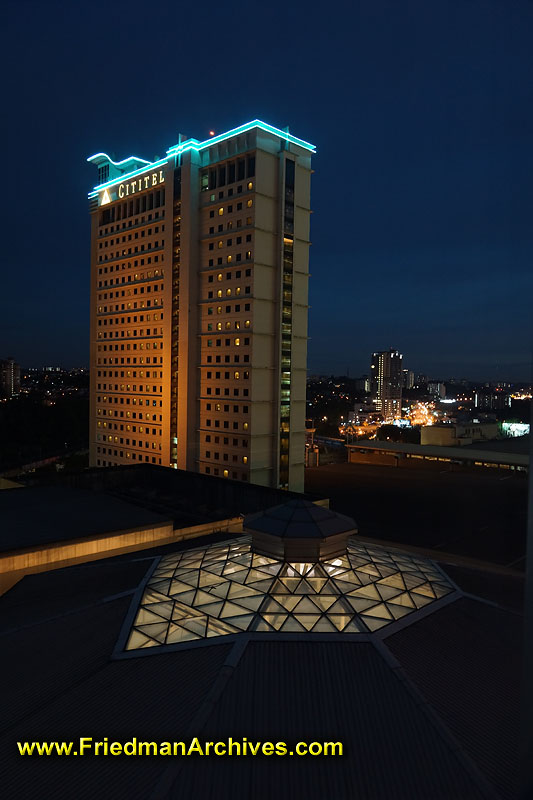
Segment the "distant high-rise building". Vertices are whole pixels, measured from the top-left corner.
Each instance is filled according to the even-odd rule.
[[[360,392],[367,394],[371,391],[370,383],[370,379],[368,375],[364,375],[359,378],[355,380],[355,389]]]
[[[11,357],[4,360],[0,360],[0,396],[7,397],[11,397],[19,393],[20,389],[20,365]]]
[[[380,411],[385,421],[390,421],[401,417],[402,377],[402,356],[398,351],[391,348],[390,350],[373,353],[371,359],[371,390],[376,409]]]
[[[117,163],[102,152],[88,159],[98,167],[98,185],[89,194],[92,225],[91,254],[91,343],[90,462],[94,467],[146,462],[270,486],[303,490],[305,433],[311,158],[315,146],[257,120],[206,140],[186,139],[171,147],[165,157],[152,163],[132,156]]]
[[[444,383],[436,381],[428,382],[427,388],[428,394],[432,395],[436,398],[441,399],[446,396],[446,387]]]
[[[409,390],[413,388],[415,380],[414,372],[412,370],[404,369],[402,371],[402,388]]]

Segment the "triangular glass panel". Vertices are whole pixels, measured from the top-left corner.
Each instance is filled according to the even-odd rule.
[[[168,613],[164,618],[162,615],[154,613],[146,607],[141,607],[138,612],[135,621],[135,625],[142,625],[150,623],[161,623],[164,619],[168,620],[172,612],[173,603],[166,604],[160,603],[162,604],[154,604],[158,607],[163,606],[171,606]]]
[[[150,581],[150,588],[163,594],[168,594],[171,581],[170,579],[163,579],[165,580]]]
[[[212,594],[202,590],[198,590],[195,595],[194,604],[196,606],[207,603],[213,603],[213,596]]]
[[[309,613],[314,614],[317,610],[317,605],[307,596],[303,596],[299,601],[297,605],[294,609],[294,612],[298,614],[305,613]],[[293,598],[297,599],[298,595]],[[317,599],[315,596],[315,600]]]
[[[424,577],[422,574],[410,573],[403,573],[406,587],[409,590],[413,588],[421,585],[426,582]]]
[[[389,603],[387,606],[393,615],[394,619],[399,619],[408,614],[414,610],[405,606]]]
[[[234,603],[227,601],[226,602],[219,616],[221,619],[225,619],[226,617],[242,615],[243,609]]]
[[[170,618],[173,609],[174,603],[170,598],[167,602],[163,602],[152,604],[145,606],[144,602],[142,607],[145,607],[149,610],[160,615],[162,617],[166,619]]]
[[[333,581],[328,579],[320,591],[320,594],[326,594],[324,595],[333,594],[338,594],[338,591]]]
[[[401,591],[405,591],[405,584],[401,573],[396,573],[386,577],[382,578],[379,582],[379,586],[383,585],[400,589]]]
[[[350,592],[350,596],[355,597],[363,597],[376,600],[377,601],[381,601],[381,598],[374,584],[370,584],[365,586],[361,587]]]
[[[383,602],[377,605],[368,609],[364,612],[364,616],[378,617],[389,620],[392,619],[392,615]]]
[[[289,616],[280,629],[280,632],[306,632],[306,629],[298,620],[291,616]]]
[[[398,588],[377,583],[375,584],[378,591],[383,600],[387,600],[401,594],[403,590]]]
[[[433,589],[437,598],[444,596],[452,591],[452,587],[442,585],[438,583],[433,583],[432,586]]]
[[[194,633],[203,638],[205,637],[206,632],[207,616],[198,617],[198,618],[183,620],[180,621],[180,626]]]
[[[302,599],[299,595],[278,594],[274,596],[277,601],[281,604],[286,611],[292,612],[296,605],[301,602],[308,602],[306,597]],[[311,611],[316,611],[315,607]]]
[[[433,602],[433,598],[428,597],[424,595],[416,594],[412,593],[411,596],[417,608],[421,608],[429,603]]]
[[[226,564],[226,560],[210,565],[205,564],[204,569],[216,575],[222,575],[222,573]]]
[[[229,581],[222,584],[214,586],[209,588],[209,594],[213,595],[217,597],[226,598],[228,593],[231,586],[231,584]]]
[[[186,605],[176,601],[173,612],[172,618],[174,621],[189,618],[202,616],[202,612],[198,610],[193,607]]]
[[[338,599],[338,595],[327,595],[321,594],[319,595],[313,595],[309,598],[316,606],[318,608],[326,612]]]
[[[225,621],[234,626],[242,630],[246,630],[254,616],[254,614],[242,614],[244,615],[235,616],[227,618]]]
[[[246,584],[252,584],[256,582],[263,581],[265,580],[265,574],[258,570],[253,568],[251,568],[246,579]]]
[[[207,614],[212,616],[217,617],[224,604],[223,600],[218,601],[198,606],[198,611],[202,612],[203,614]]]
[[[359,613],[372,606],[375,605],[376,600],[373,598],[346,596],[345,599],[352,607],[357,613]]]
[[[339,578],[334,578],[334,583],[336,584],[337,588],[340,593],[347,593],[353,590],[356,586],[360,586],[360,582],[358,580],[357,584],[346,582]]]
[[[332,614],[342,614],[351,613],[351,608],[347,608],[344,602],[344,599],[338,599],[333,605],[328,608],[328,618]]]
[[[184,586],[190,589],[192,587],[198,587],[199,572],[195,571],[193,572],[189,572],[182,574],[179,578],[172,581],[169,593],[172,594],[178,593],[185,590]]]
[[[262,592],[269,592],[272,582],[272,578],[261,581],[255,581],[250,584],[255,590]],[[245,582],[248,584],[248,581]]]
[[[435,599],[435,594],[430,584],[429,583],[425,583],[413,588],[411,591],[414,593],[423,595],[432,598],[430,599]]]
[[[129,650],[157,646],[159,645],[159,643],[136,630],[133,629],[128,640],[125,650]]]
[[[262,603],[264,598],[264,594],[263,593],[248,597],[239,598],[235,600],[238,605],[252,611],[257,611]]]
[[[249,586],[237,584],[232,584],[229,591],[228,595],[228,599],[231,600],[238,598],[257,596],[263,595],[255,590],[255,589]]]
[[[300,577],[293,578],[287,577],[283,577],[278,580],[285,586],[287,592],[294,592],[297,587],[301,581]]]
[[[315,624],[311,631],[314,633],[334,633],[338,632],[334,625],[328,620],[326,616],[322,616]]]
[[[328,579],[323,577],[309,577],[309,575],[306,579],[309,584],[313,589],[317,593],[321,592],[323,588],[328,581]]]
[[[294,591],[295,594],[312,594],[317,595],[313,588],[306,579],[302,579]]]
[[[364,613],[362,616],[366,625],[370,630],[370,631],[374,631],[379,629],[388,624],[389,624],[390,620],[387,620],[375,617],[367,616]]]
[[[409,593],[406,592],[396,596],[387,603],[391,605],[397,605],[412,609],[416,607],[413,602]]]
[[[296,616],[299,621],[307,631],[311,630],[320,616],[319,614],[300,614]]]
[[[351,620],[352,616],[348,614],[332,614],[328,612],[327,617],[333,624],[338,631],[343,631],[346,626]]]
[[[199,635],[178,625],[171,624],[169,632],[167,639],[167,644],[171,644],[194,640],[201,638]]]
[[[288,614],[262,614],[262,616],[268,624],[269,623],[275,630],[279,630],[282,625],[288,617]]]
[[[199,587],[204,588],[210,586],[216,585],[224,581],[224,578],[204,570],[201,570],[199,578]]]
[[[271,597],[266,596],[264,600],[261,610],[262,613],[284,613],[286,610],[281,604]]]
[[[269,631],[271,632],[275,629],[270,625],[263,619],[256,616],[249,628],[250,631]]]
[[[238,632],[238,630],[232,626],[225,623],[220,620],[209,617],[208,622],[206,637],[208,638],[216,636],[226,635]]]
[[[270,594],[287,594],[289,591],[288,587],[277,578],[272,585],[270,589]],[[299,581],[299,579],[294,579],[298,583]]]
[[[232,576],[237,573],[242,572],[246,572],[248,568],[231,562],[227,562],[227,563],[223,570],[223,576],[227,577],[228,576]]]
[[[358,567],[357,572],[363,572],[370,575],[375,576],[379,578],[381,577],[380,573],[377,567],[373,564],[369,564],[362,566]]]
[[[343,633],[366,633],[366,630],[362,624],[355,618],[349,622],[343,630]]]
[[[167,631],[169,626],[169,622],[163,622],[161,623],[156,623],[136,626],[140,631],[151,638],[156,640],[161,643],[165,642]]]
[[[173,600],[174,599],[184,604],[188,605],[192,605],[194,598],[196,594],[196,589],[191,589],[187,592],[183,592],[173,596]]]

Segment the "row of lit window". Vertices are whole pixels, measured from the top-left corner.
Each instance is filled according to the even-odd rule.
[[[99,249],[111,246],[118,245],[127,241],[132,241],[132,234],[130,233],[126,236],[118,237],[115,239],[106,240],[103,242],[99,242]],[[145,238],[145,236],[151,236],[153,232],[155,234],[159,233],[159,226],[156,226],[152,232],[152,228],[140,231],[140,238]],[[135,232],[133,235],[133,239],[139,239],[139,232]],[[164,231],[165,227],[163,224],[160,230]],[[157,240],[154,246],[158,246]]]
[[[119,375],[119,371],[108,370],[98,370],[97,375],[100,377],[123,377],[134,378],[138,377],[145,378],[143,377],[151,378],[149,377],[157,378],[158,376],[156,371],[134,370],[121,371]],[[163,371],[159,372],[159,377],[163,378]]]
[[[222,379],[227,380],[231,378],[231,373],[228,371],[224,372],[224,376],[222,377],[222,373],[218,371],[214,373],[207,371],[206,375],[207,379]],[[241,373],[240,371],[233,371],[233,379],[240,379]],[[249,371],[247,370],[242,373],[242,378],[246,380],[249,379]]]
[[[236,330],[241,330],[241,321],[236,321],[232,322],[228,321],[223,325],[221,321],[215,324],[215,328],[218,332],[224,329],[229,330],[233,328]],[[250,328],[250,320],[245,320],[243,324],[243,328]],[[213,323],[207,323],[207,331],[214,331]]]
[[[126,424],[128,425],[114,423],[98,420],[97,423],[97,427],[107,428],[117,430],[137,433],[137,425]],[[148,413],[147,414],[139,413],[139,419],[143,418],[147,420],[153,419],[154,423],[156,420],[157,414],[152,415]],[[146,432],[144,426],[138,426],[138,432],[142,433],[150,434],[150,428],[146,427]],[[162,434],[161,429],[156,429],[152,428],[152,435],[156,435],[158,430],[160,437]],[[160,422],[163,416],[159,415]]]
[[[232,362],[236,363],[240,363],[240,356],[235,354],[234,354],[224,356],[224,360],[222,363],[222,356],[218,355],[215,356],[215,360],[213,363],[213,355],[207,355],[206,360],[207,364],[215,363],[219,364],[224,363],[228,364]],[[243,354],[243,362],[248,363],[251,357],[247,354]]]
[[[223,429],[230,429],[230,424],[228,420],[222,420],[216,419],[213,421],[210,419],[206,419],[205,422],[206,427],[210,427],[221,428],[221,421]],[[232,430],[239,430],[239,421],[232,421]],[[249,426],[249,422],[242,422],[242,431],[248,431]]]
[[[230,288],[226,288],[225,292],[221,289],[217,290],[216,297],[220,299],[225,296],[226,297],[231,297],[233,293],[237,296],[241,296],[242,287],[235,287],[234,289]],[[244,287],[244,294],[251,294],[251,288],[249,285]],[[208,299],[214,299],[215,295],[214,291],[208,291]]]
[[[213,315],[214,309],[216,307],[211,306],[207,308],[207,315]],[[225,313],[231,313],[232,309],[232,305],[225,305]],[[217,315],[223,314],[223,310],[222,306],[217,306],[216,311]],[[240,304],[235,304],[234,308],[234,312],[240,312],[241,308]],[[244,305],[244,310],[249,311],[251,306],[249,302]]]
[[[121,437],[111,435],[105,436],[97,435],[97,441],[103,441],[125,444],[129,446],[148,449],[149,448],[153,450],[162,450],[162,445],[160,443],[138,440],[132,439],[130,444],[130,439],[125,440]]]
[[[139,348],[140,350],[147,349],[163,349],[163,342],[153,341],[152,342],[148,341],[147,343],[142,342],[138,344],[136,342],[130,345],[131,343],[111,345],[113,344],[98,345],[98,351],[106,351],[129,350],[131,349],[135,351]]]
[[[123,405],[144,406],[148,407],[151,405],[154,407],[162,407],[162,402],[161,400],[145,398],[136,398],[112,396],[96,396],[97,403],[119,404]],[[148,393],[149,389],[146,390]]]
[[[205,442],[208,443],[214,442],[214,444],[221,444],[221,437],[217,435],[213,436],[213,438],[211,434],[205,434]],[[235,447],[239,447],[239,439],[233,437],[231,446]],[[229,446],[229,437],[222,437],[222,445]],[[241,447],[248,448],[248,439],[241,439]]]
[[[212,459],[219,460],[221,454],[217,451],[211,455],[211,451],[205,450],[205,459]],[[222,461],[229,461],[229,453],[222,453]],[[232,460],[234,463],[238,462],[239,458],[237,455],[233,454],[232,456]],[[242,463],[247,465],[248,461],[248,456],[242,456]]]
[[[111,417],[116,416],[121,418],[134,419],[144,419],[156,421],[156,414],[150,414],[150,412],[144,412],[128,411],[124,412],[123,410],[115,409],[97,408],[97,415]],[[159,421],[162,422],[162,415],[159,415]],[[103,427],[106,427],[106,423],[104,420]],[[162,406],[161,401],[158,406]]]
[[[109,359],[105,358],[98,358],[97,363],[102,364],[116,365],[121,364],[133,365],[142,364],[163,364],[163,357],[152,356],[154,357],[147,356],[146,359],[143,355],[138,358],[137,357],[117,358],[110,357]],[[129,371],[125,374],[122,370],[120,377],[131,377],[131,372]],[[115,377],[119,377],[119,373],[116,370]],[[108,372],[111,377],[113,372]]]
[[[145,252],[152,249],[150,245],[145,246],[141,245],[139,250],[139,247],[124,249],[121,251],[117,251],[114,253],[99,255],[98,259],[99,263],[114,259]],[[158,264],[159,258],[159,254],[153,257],[153,262]],[[147,263],[152,263],[151,257],[147,259]],[[161,261],[164,261],[164,254],[161,254]],[[158,249],[162,249],[164,243],[162,241],[161,248]],[[153,249],[156,249],[156,245],[155,244]]]
[[[122,230],[141,226],[149,223],[153,220],[163,219],[165,215],[164,209],[156,212],[153,214],[148,214],[147,217],[143,216],[136,220],[129,220],[127,225],[124,221],[122,224],[112,225],[104,229],[99,231],[99,236],[106,236]]]
[[[97,466],[113,466],[118,464],[118,462],[110,461],[101,459],[97,459]],[[132,453],[126,452],[126,458],[131,458],[133,460],[143,461],[143,455],[141,454]],[[145,462],[150,462],[161,465],[161,458],[152,457],[151,459],[147,454],[144,459]],[[119,451],[109,449],[109,455],[124,457],[123,451],[117,452]],[[106,448],[101,448],[102,453],[106,455]],[[100,448],[96,449],[100,452]]]
[[[232,345],[237,346],[241,346],[241,341],[240,337],[237,337],[232,340],[228,338],[224,340],[224,346],[228,347]],[[215,346],[218,347],[222,346],[222,339],[215,339],[217,340],[207,339],[207,347],[211,347]],[[244,339],[244,346],[249,345],[250,341],[249,336]]]
[[[205,466],[204,470],[205,474],[212,474],[215,476],[220,476],[220,468],[216,467],[212,469],[210,466]],[[229,470],[225,468],[222,472],[222,476],[225,478],[229,478]],[[235,480],[239,480],[239,476],[238,472],[232,471],[231,477]],[[241,481],[248,481],[248,475],[244,473],[240,477]]]

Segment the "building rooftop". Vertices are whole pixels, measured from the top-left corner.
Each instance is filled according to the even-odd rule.
[[[434,445],[425,445],[401,442],[370,440],[363,439],[351,444],[347,444],[346,448],[388,451],[394,453],[411,453],[419,455],[441,457],[464,460],[464,459],[507,464],[522,467],[527,467],[529,463],[529,454],[520,447],[513,444],[510,436],[508,440],[494,440],[487,442],[468,445],[453,447]]]
[[[253,554],[249,536],[216,535],[26,576],[0,598],[0,627],[4,656],[4,678],[10,689],[4,700],[0,737],[5,754],[2,778],[4,796],[95,798],[104,789],[109,796],[131,800],[195,797],[204,799],[325,797],[412,800],[456,798],[514,798],[516,793],[521,616],[504,605],[500,572],[481,565],[477,571],[437,561],[439,554],[421,556],[352,536],[345,556],[316,564],[289,564]],[[24,740],[77,740],[81,734],[115,741],[191,741],[241,740],[258,741],[343,741],[343,758],[295,758],[113,759],[20,759],[12,743]]]

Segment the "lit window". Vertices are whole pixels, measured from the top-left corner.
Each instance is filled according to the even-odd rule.
[[[223,290],[218,290],[217,293],[217,297],[220,298],[223,296],[222,291]]]
[[[220,240],[218,242],[218,247],[220,250],[223,246],[223,242],[224,241]]]
[[[251,259],[251,251],[249,250],[247,251],[246,252],[246,259]]]
[[[223,275],[222,277],[222,273],[219,273],[217,276],[217,281],[222,281]]]
[[[227,469],[224,469],[223,474],[223,476],[227,478],[229,475],[229,473]]]
[[[228,288],[226,291],[226,295],[229,296],[231,296],[232,291],[231,288]]]
[[[243,456],[242,459],[244,464],[247,464],[248,462],[248,458],[247,456]]]
[[[223,207],[220,207],[218,210],[218,215],[221,216],[223,215],[224,211]]]
[[[252,190],[253,188],[253,182],[249,181],[247,186],[248,190]]]
[[[253,203],[253,199],[251,198],[249,199],[248,199],[247,203],[247,207],[252,207]]]
[[[251,327],[250,326],[250,320],[245,320],[244,325],[247,328]]]
[[[235,344],[236,346],[240,346],[240,338],[236,338],[235,340]]]
[[[223,307],[219,306],[217,308],[217,314],[221,314],[222,312],[222,308]]]
[[[232,262],[232,257],[233,256],[229,255],[227,257],[227,262],[228,264]]]

